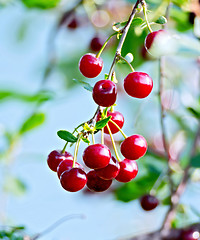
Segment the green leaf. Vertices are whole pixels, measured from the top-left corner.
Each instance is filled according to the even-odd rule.
[[[73,142],[71,143],[77,142],[77,139],[79,138],[76,137],[71,133],[65,130],[61,130],[57,132],[57,135],[62,139],[68,142]]]
[[[93,88],[90,84],[82,80],[72,79],[77,83],[82,84],[85,89],[91,92],[92,92]]]
[[[192,112],[192,115],[198,119],[200,119],[200,111],[198,111],[198,110],[191,107],[188,107],[187,109],[191,114]]]
[[[160,16],[155,22],[155,23],[160,24],[166,24],[167,23],[167,19],[163,16]]]
[[[113,25],[113,30],[118,32],[119,31],[123,29],[126,25],[127,23],[127,21],[123,21],[125,22],[118,22]],[[143,19],[138,17],[136,18],[134,18],[132,22],[130,27],[132,28],[133,26],[133,28],[142,24],[143,23]]]
[[[104,79],[107,80],[109,76],[109,74],[105,74]]]
[[[32,115],[27,119],[26,119],[21,128],[19,132],[20,136],[21,135],[43,124],[45,120],[45,114],[43,113],[36,113]]]
[[[61,0],[22,0],[25,5],[30,8],[35,8],[48,9],[56,7],[57,5],[60,1]]]
[[[14,194],[12,195],[20,196],[24,194],[26,190],[26,186],[20,179],[12,177],[10,177],[10,176],[6,178],[5,183],[3,187],[4,191],[7,192]]]
[[[110,116],[97,122],[95,126],[95,129],[99,130],[106,126],[109,121],[110,120],[112,116]]]
[[[200,168],[200,154],[199,154],[195,156],[191,159],[191,167],[198,168]]]
[[[82,139],[85,143],[90,144],[90,140],[88,138],[84,138],[84,136]]]

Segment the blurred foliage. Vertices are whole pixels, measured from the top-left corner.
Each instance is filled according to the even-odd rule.
[[[13,240],[24,240],[24,233],[25,227],[23,226],[18,226],[14,227],[7,227],[7,229],[5,230],[0,230],[0,239],[1,239],[8,240],[6,239]]]
[[[26,191],[26,187],[25,183],[20,180],[20,179],[10,176],[6,178],[4,183],[3,190],[8,193],[16,196],[22,196]]]
[[[61,0],[22,0],[22,1],[27,7],[31,8],[35,8],[48,9],[56,7],[57,5],[60,1]]]

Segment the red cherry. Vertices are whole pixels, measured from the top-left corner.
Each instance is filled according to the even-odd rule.
[[[182,230],[181,237],[182,237],[181,240],[196,240],[200,239],[200,234],[198,230],[199,229],[190,228],[188,229],[186,229]]]
[[[136,160],[140,158],[145,155],[145,154],[147,150],[147,143],[144,137],[140,135],[132,135],[124,140],[121,145],[121,152],[124,157],[131,160]]]
[[[57,172],[59,179],[60,177],[63,172],[71,169],[73,165],[73,161],[71,160],[65,160],[61,161],[57,168]],[[83,170],[83,168],[80,164],[76,162],[75,164],[75,168],[79,168]]]
[[[94,170],[90,171],[87,175],[87,186],[91,191],[100,192],[107,190],[110,186],[112,184],[112,180],[106,180],[99,178]]]
[[[101,80],[96,83],[93,89],[93,98],[96,103],[101,106],[105,107],[109,107],[113,105],[115,103],[117,95],[117,89],[116,84],[109,80]]]
[[[144,98],[148,96],[151,92],[153,87],[153,82],[150,76],[147,74],[143,72],[133,72],[127,75],[127,76],[124,80],[124,88],[127,94],[133,97],[138,98]]]
[[[113,179],[118,175],[120,168],[120,166],[117,160],[112,156],[112,157],[109,164],[104,168],[98,169],[95,170],[95,171],[98,176],[99,177],[105,180],[109,180]]]
[[[150,211],[154,209],[158,206],[159,202],[159,201],[155,196],[149,195],[144,195],[140,200],[141,207],[146,211]]]
[[[53,151],[48,155],[47,162],[48,165],[51,170],[56,172],[57,170],[57,168],[61,161],[66,160],[73,160],[73,156],[69,153],[68,152],[62,153],[62,151],[60,150],[55,150]]]
[[[97,169],[106,167],[109,164],[111,156],[111,153],[109,149],[106,145],[100,144],[94,144],[89,146],[85,149],[85,150],[83,154],[83,160],[86,166],[93,169]]]
[[[89,78],[93,78],[98,76],[102,70],[103,66],[103,60],[99,57],[98,59],[95,54],[88,53],[83,56],[82,57],[79,62],[79,69],[82,74],[86,77]]]
[[[62,173],[62,175],[60,177],[60,181],[63,188],[67,191],[72,192],[76,192],[80,190],[86,185],[87,179],[86,174],[82,169],[78,168],[73,168],[71,169],[66,171]]]
[[[138,167],[136,161],[131,160],[127,159],[125,159],[119,163],[120,165],[120,170],[118,176],[117,174],[116,180],[120,182],[128,182],[135,178],[137,175],[138,171]]]
[[[116,112],[112,112],[108,111],[107,114],[107,116],[111,116],[112,121],[113,121],[121,128],[123,127],[124,123],[124,119],[123,115],[119,112],[115,111]],[[118,129],[113,123],[109,122],[108,124],[113,135],[114,134],[118,132],[120,131]],[[106,126],[104,129],[104,133],[109,134],[108,128]],[[98,122],[101,118],[100,114],[98,114],[97,119]]]
[[[161,30],[155,31],[148,34],[145,40],[145,47],[148,49],[150,49],[154,41],[156,36],[159,34],[164,32],[164,31],[162,28]]]
[[[102,47],[104,43],[104,39],[101,38],[97,36],[98,37],[95,37],[91,40],[90,45],[90,49],[95,52],[101,51],[100,50]]]
[[[77,28],[79,25],[79,23],[76,17],[73,17],[70,22],[69,22],[67,26],[68,28],[73,30]]]

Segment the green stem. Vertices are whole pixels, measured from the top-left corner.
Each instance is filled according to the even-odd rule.
[[[61,153],[64,154],[67,146],[68,144],[68,142],[66,142],[63,148]]]
[[[75,164],[77,160],[78,150],[79,148],[82,135],[83,134],[80,134],[76,143],[75,147],[74,156],[72,168],[76,167],[75,166]]]
[[[94,145],[95,143],[95,141],[94,132],[92,132],[92,141]]]
[[[110,119],[109,121],[116,126],[125,139],[128,137],[126,135],[121,128],[113,121]]]
[[[104,128],[102,128],[101,131],[101,144],[104,144]]]
[[[135,70],[129,62],[123,57],[119,54],[118,57],[120,58],[128,64],[132,71],[133,73]]]
[[[121,162],[121,160],[118,153],[114,139],[112,133],[108,124],[106,125],[111,139],[113,147],[116,157],[119,162]]]
[[[147,8],[145,0],[142,4],[143,6],[143,10],[146,23],[148,28],[150,32],[154,32],[153,31],[148,20],[147,13]]]
[[[98,58],[99,58],[104,49],[108,43],[111,38],[117,34],[119,33],[117,32],[115,32],[111,35],[110,35],[103,45],[100,50],[96,56]]]

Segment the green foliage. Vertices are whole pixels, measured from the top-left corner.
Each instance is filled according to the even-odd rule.
[[[73,143],[77,141],[78,139],[71,133],[65,130],[59,130],[57,133],[58,136],[62,139],[68,142],[72,142]]]
[[[198,168],[200,168],[200,154],[199,154],[195,156],[191,159],[191,167]]]
[[[188,107],[187,109],[192,115],[198,119],[200,119],[200,110],[199,109],[191,108],[193,107]]]
[[[23,230],[26,228],[23,226],[17,226],[15,227],[8,227],[8,230],[0,230],[0,239],[4,239],[17,240],[22,240],[24,239],[23,234]]]
[[[170,18],[174,20],[176,24],[176,29],[181,32],[187,31],[192,28],[192,24],[190,24],[189,20],[189,16],[188,12],[185,12],[183,11],[179,8],[172,8],[170,12]]]
[[[27,7],[31,8],[35,8],[48,9],[56,7],[60,1],[61,0],[22,0],[22,1]]]
[[[35,113],[32,115],[27,119],[26,119],[21,128],[19,132],[20,135],[22,135],[31,130],[43,124],[45,120],[45,114],[43,113]]]
[[[160,16],[155,22],[155,23],[160,24],[166,24],[167,23],[167,19],[163,16]]]
[[[6,178],[5,182],[3,187],[4,191],[12,194],[16,196],[22,196],[26,191],[26,186],[20,179],[10,176]]]
[[[99,130],[106,126],[109,121],[111,118],[111,116],[108,117],[97,122],[95,126],[95,129]]]
[[[90,84],[82,80],[72,79],[77,83],[82,84],[85,89],[91,92],[92,92],[93,88]]]
[[[119,22],[114,24],[113,26],[113,30],[118,32],[119,31],[121,30],[126,26],[127,22],[127,21],[123,22]],[[136,18],[134,18],[131,24],[131,27],[129,28],[135,28],[133,27],[139,26],[143,23],[143,19],[138,17]]]

